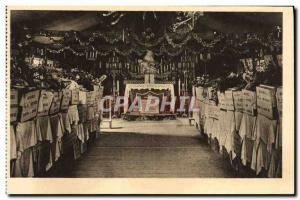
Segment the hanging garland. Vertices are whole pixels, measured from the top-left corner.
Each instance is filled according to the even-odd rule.
[[[145,46],[147,48],[152,48],[152,47],[160,45],[164,40],[165,39],[164,36],[158,38],[155,42],[150,42],[152,43],[144,41],[143,41],[139,38],[137,34],[132,31],[131,30],[130,35],[131,37],[135,43],[141,46]]]
[[[107,33],[94,32],[90,38],[89,36],[88,42],[83,41],[76,32],[71,32],[74,34],[65,33],[71,42],[73,34],[74,40],[79,42],[79,46],[84,52],[76,50],[76,48],[62,42],[51,44],[54,45],[58,44],[63,47],[56,49],[46,48],[48,52],[57,54],[62,53],[67,50],[78,56],[84,56],[91,47],[99,56],[107,56],[113,51],[123,56],[128,56],[133,53],[135,53],[139,56],[143,55],[146,50],[149,49],[153,51],[156,56],[166,55],[174,57],[182,53],[183,49],[188,50],[193,54],[198,54],[204,51],[212,51],[216,54],[222,54],[226,49],[230,49],[237,54],[247,54],[249,51],[249,45],[257,43],[261,48],[270,49],[274,49],[279,52],[283,42],[275,38],[270,34],[266,37],[262,38],[255,34],[247,34],[244,38],[236,36],[234,38],[220,34],[210,41],[204,41],[198,33],[191,32],[182,36],[176,34],[166,33],[152,42],[148,42],[142,41],[140,37],[135,33],[133,31],[129,32],[123,30],[122,34],[119,32],[105,32]],[[101,38],[111,45],[105,48],[101,45],[96,48],[93,45],[96,38]],[[115,43],[123,40],[132,41],[125,44],[123,49],[116,47]],[[191,49],[188,44],[190,41],[198,47]],[[183,39],[179,43],[174,41],[179,38]],[[55,37],[48,34],[42,34],[51,37]],[[29,42],[35,42],[30,40],[29,40]]]
[[[173,39],[166,33],[165,36],[165,38],[169,45],[170,45],[174,48],[181,48],[186,45],[189,40],[190,42],[191,37],[192,38],[190,34],[180,43],[178,44],[174,43]]]
[[[46,48],[46,52],[47,50],[48,52],[57,54],[62,53],[66,50],[67,50],[71,51],[74,55],[79,56],[84,56],[85,54],[86,53],[81,53],[76,51],[72,48],[68,46],[67,46],[65,47],[64,47],[58,50],[54,50],[52,49]]]

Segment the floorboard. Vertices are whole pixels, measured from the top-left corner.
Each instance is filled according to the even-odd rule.
[[[92,178],[101,177],[112,178],[110,177],[119,178],[123,177],[130,178],[177,178],[222,177],[235,177],[235,173],[231,169],[227,162],[218,154],[212,151],[208,145],[202,142],[196,129],[188,125],[188,121],[178,120],[151,122],[132,122],[116,121],[112,124],[120,128],[112,129],[107,129],[103,128],[101,136],[97,140],[86,153],[82,155],[73,168],[73,169],[63,176],[67,177],[85,177]]]

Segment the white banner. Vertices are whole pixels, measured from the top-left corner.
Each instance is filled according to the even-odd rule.
[[[274,117],[273,108],[273,100],[275,96],[275,95],[274,91],[268,88],[266,88],[259,86],[260,87],[256,87],[257,99],[257,109],[258,113],[267,117],[271,119]]]
[[[214,103],[210,103],[208,106],[208,117],[216,119],[219,119],[219,114],[220,110],[218,106],[213,102]]]
[[[256,106],[256,93],[253,91],[246,90],[242,90],[243,96],[243,112],[247,113],[248,114],[253,115],[255,114]]]
[[[71,104],[74,105],[78,105],[79,103],[79,90],[77,89],[73,89],[75,90],[71,90],[71,96],[72,94],[71,99]]]
[[[62,93],[61,91],[59,92],[53,92],[53,97],[50,109],[50,112],[48,113],[52,114],[56,113],[60,111],[61,102],[62,98]]]
[[[18,91],[13,89],[10,92],[10,122],[13,122],[17,120],[18,110]]]
[[[234,105],[236,111],[243,112],[243,95],[242,91],[233,91],[233,95]]]
[[[218,91],[217,96],[218,94],[218,100],[219,102],[218,107],[221,109],[226,110],[227,109],[226,102],[225,94],[221,92]]]
[[[226,109],[230,111],[234,111],[234,107],[233,96],[233,91],[229,90],[228,90],[226,91],[225,92],[225,97],[226,105]]]
[[[52,101],[53,97],[53,93],[50,91],[42,90],[40,94],[40,97],[38,109],[38,116],[43,116],[48,115],[49,111]]]
[[[62,91],[62,97],[61,108],[62,110],[66,110],[70,107],[69,106],[71,99],[71,90],[65,89]]]
[[[23,122],[33,118],[36,117],[38,109],[38,103],[40,94],[40,90],[35,90],[37,91],[26,92],[28,93],[24,94],[21,100],[20,105],[22,108],[21,118],[20,121]]]
[[[87,105],[93,105],[95,101],[95,96],[94,91],[89,91],[88,93],[87,91],[86,101]]]

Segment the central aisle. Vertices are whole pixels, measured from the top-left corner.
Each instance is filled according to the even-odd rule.
[[[174,178],[179,177],[195,178],[200,177],[233,177],[235,176],[228,165],[220,155],[212,151],[205,143],[200,140],[198,131],[193,126],[189,126],[187,118],[167,121],[139,121],[131,122],[120,120],[113,120],[113,129],[104,128],[107,124],[102,125],[101,135],[91,147],[76,163],[75,167],[70,172],[69,177],[130,177],[134,178],[151,177],[170,177]]]

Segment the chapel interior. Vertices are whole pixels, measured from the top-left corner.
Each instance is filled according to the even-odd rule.
[[[115,178],[234,178],[277,178],[282,176],[282,50],[282,13],[270,12],[216,12],[194,11],[88,11],[17,10],[11,11],[10,42],[10,134],[10,177],[44,177],[85,178],[92,177]],[[147,101],[151,96],[159,102],[151,106],[147,110]],[[170,103],[174,99],[174,106],[163,106],[163,100]]]

